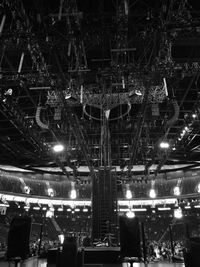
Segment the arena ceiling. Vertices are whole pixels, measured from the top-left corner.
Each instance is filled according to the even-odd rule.
[[[18,167],[25,169],[50,168],[58,167],[64,174],[77,176],[81,165],[91,173],[103,166],[114,166],[128,174],[142,170],[146,175],[151,171],[156,175],[170,165],[176,168],[195,168],[199,167],[200,147],[200,129],[199,125],[200,113],[199,77],[200,73],[200,7],[196,1],[181,0],[149,1],[111,0],[113,1],[73,0],[50,1],[46,0],[23,1],[17,0],[3,0],[0,9],[0,164]],[[51,150],[56,143],[63,143],[65,150],[57,155]],[[162,141],[169,143],[169,148],[159,148]]]

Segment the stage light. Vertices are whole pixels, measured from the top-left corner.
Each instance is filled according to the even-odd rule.
[[[156,198],[156,193],[154,188],[151,188],[149,192],[149,197],[152,198]]]
[[[164,149],[168,149],[170,145],[169,144],[168,142],[164,141],[163,140],[160,144],[160,148]]]
[[[183,216],[182,210],[179,208],[177,209],[175,209],[174,212],[174,217],[178,219],[181,219]]]
[[[64,150],[64,146],[61,144],[57,144],[53,147],[53,151],[57,153],[62,152]]]
[[[175,186],[173,190],[174,195],[179,196],[181,193],[180,187],[179,186]]]
[[[88,212],[88,208],[85,208],[84,206],[83,211],[84,212]]]
[[[75,187],[75,182],[71,182],[71,190],[69,195],[71,199],[76,199],[77,197],[77,193]]]
[[[26,185],[24,187],[24,193],[26,194],[30,194],[30,187]]]
[[[193,120],[194,119],[198,117],[197,116],[194,112],[192,115]]]
[[[58,237],[61,244],[65,243],[64,242],[65,237],[64,234],[59,234]]]
[[[197,186],[197,192],[200,193],[200,182]]]
[[[3,94],[6,95],[10,95],[11,96],[13,92],[14,91],[10,88]]]
[[[127,217],[130,218],[134,218],[135,217],[135,213],[133,211],[129,210],[126,214]]]
[[[126,199],[131,199],[132,197],[132,193],[130,189],[127,189],[126,192]]]
[[[76,212],[80,212],[80,208],[75,208],[74,211]]]
[[[46,218],[50,218],[54,217],[54,211],[50,210],[47,210],[46,214]]]
[[[77,197],[77,193],[75,189],[72,189],[70,192],[70,198],[72,199],[76,199]]]
[[[48,188],[47,190],[48,194],[48,196],[53,197],[55,196],[54,191],[52,188]]]

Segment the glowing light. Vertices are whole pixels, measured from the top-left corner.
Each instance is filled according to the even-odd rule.
[[[169,144],[168,142],[162,141],[160,144],[160,148],[167,149],[168,149],[170,145]]]
[[[194,119],[198,116],[195,114],[196,113],[192,114],[192,118]]]
[[[200,193],[200,182],[197,186],[197,192]]]
[[[64,234],[59,234],[61,235],[58,235],[59,240],[62,245],[64,242],[65,237]]]
[[[133,211],[129,210],[126,214],[127,217],[130,218],[134,218],[135,217],[135,213]]]
[[[175,186],[173,190],[174,195],[179,196],[181,193],[180,187],[179,186]]]
[[[126,199],[131,199],[132,197],[132,193],[130,189],[127,189],[126,192]]]
[[[48,194],[48,196],[53,197],[54,197],[54,190],[52,188],[48,188],[47,190]]]
[[[25,184],[24,189],[25,194],[30,194],[30,187],[26,185]]]
[[[46,218],[52,218],[54,215],[54,211],[50,210],[47,210],[46,214]]]
[[[149,192],[149,197],[152,198],[156,198],[156,193],[154,188],[151,188]]]
[[[58,153],[63,151],[64,150],[64,146],[62,144],[58,144],[53,147],[54,152]]]
[[[83,212],[88,212],[88,208],[83,208]]]
[[[178,219],[181,219],[183,216],[182,210],[179,208],[177,209],[175,209],[174,212],[174,217]]]
[[[75,189],[72,189],[70,192],[70,198],[72,199],[76,199],[77,197],[77,193]]]

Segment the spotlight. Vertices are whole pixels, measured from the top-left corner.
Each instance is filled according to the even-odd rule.
[[[129,210],[126,214],[127,217],[130,218],[134,218],[135,217],[135,213],[133,211]]]
[[[156,193],[154,188],[151,188],[149,192],[149,197],[152,198],[156,198]]]
[[[61,144],[56,144],[53,148],[54,152],[59,153],[57,152],[62,152],[64,150],[64,146]]]
[[[164,149],[168,149],[170,145],[169,144],[168,142],[164,141],[163,140],[160,144],[160,148]]]
[[[182,210],[179,208],[177,209],[175,209],[174,212],[174,217],[178,219],[181,219],[183,216]]]

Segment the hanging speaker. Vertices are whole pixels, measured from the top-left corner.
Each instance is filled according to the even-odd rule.
[[[24,259],[28,257],[30,252],[29,247],[29,242],[31,227],[31,218],[29,217],[15,217],[11,222],[9,231],[8,235],[7,246],[7,259],[9,260],[14,258],[19,257],[22,259]]]
[[[119,218],[120,232],[120,236],[121,256],[124,257],[136,257],[140,258],[141,257],[141,253],[140,234],[140,229],[139,222],[137,217],[132,218],[124,217],[126,216],[122,216]]]

